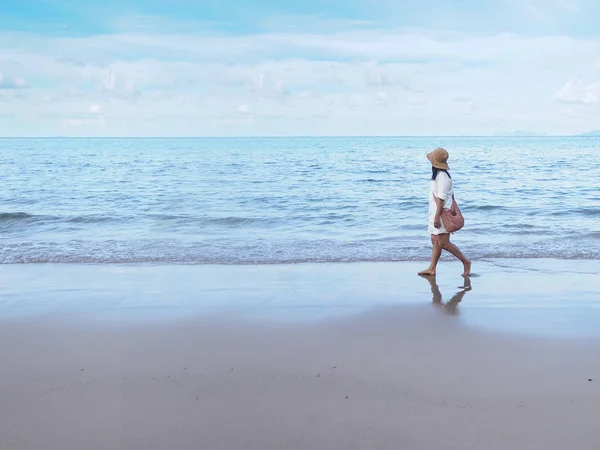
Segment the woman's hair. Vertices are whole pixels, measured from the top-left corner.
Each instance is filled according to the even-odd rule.
[[[436,180],[437,177],[440,172],[443,172],[447,174],[450,179],[451,177],[448,171],[444,169],[440,169],[432,166],[432,180]]]

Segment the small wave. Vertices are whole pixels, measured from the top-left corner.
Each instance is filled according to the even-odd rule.
[[[204,218],[199,219],[204,223],[208,224],[224,226],[230,226],[235,227],[251,225],[258,224],[266,224],[271,223],[273,219],[264,218],[246,217],[241,217],[232,216],[228,217]]]
[[[468,231],[470,234],[479,235],[490,235],[490,233],[495,233],[507,236],[530,236],[543,235],[547,236],[564,234],[564,231],[551,226],[520,223],[516,223],[506,224],[503,223],[499,224],[487,224],[476,226],[469,226]]]
[[[96,215],[84,216],[61,216],[39,215],[32,214],[21,212],[17,212],[15,213],[0,213],[0,223],[15,222],[26,221],[24,222],[47,223],[94,223],[102,223],[112,220],[112,217]]]
[[[27,222],[35,224],[49,225],[62,224],[104,224],[110,222],[125,222],[129,220],[134,220],[135,216],[120,216],[96,215],[74,216],[60,216],[38,215],[19,212],[17,213],[0,213],[0,222],[9,225],[13,222]],[[239,227],[260,224],[270,224],[274,220],[269,218],[245,217],[230,216],[228,217],[201,217],[183,214],[179,215],[175,214],[147,214],[149,215],[136,217],[142,224],[146,218],[159,221],[179,221],[192,223],[199,223],[208,226],[220,226]]]
[[[20,212],[17,212],[13,213],[0,213],[0,221],[15,221],[24,220],[28,219],[35,218],[36,216],[29,214]],[[37,217],[41,217],[42,216],[37,216]]]
[[[429,260],[431,250],[423,238],[409,240],[402,236],[382,236],[360,240],[303,240],[285,241],[262,239],[250,241],[223,240],[185,241],[161,239],[90,241],[77,240],[62,242],[28,242],[0,244],[0,264],[41,263],[131,264],[144,264],[241,265],[311,263],[423,261]],[[497,259],[524,259],[599,260],[600,242],[595,240],[589,241],[586,247],[575,247],[576,242],[545,240],[540,242],[491,244],[461,243],[461,249],[474,260]],[[451,260],[450,256],[444,255],[444,260]]]
[[[465,205],[464,208],[465,210],[478,211],[491,211],[506,210],[507,208],[503,206],[497,205]]]
[[[112,217],[104,216],[76,216],[62,219],[57,217],[58,220],[64,220],[65,222],[72,223],[90,224],[95,223],[105,223],[114,219]]]
[[[38,203],[39,199],[27,198],[13,198],[9,200],[8,199],[7,204],[14,205],[32,205]]]
[[[576,214],[574,215],[579,215],[589,217],[600,217],[600,208],[591,208],[583,207],[585,208],[566,209],[562,209],[564,210],[559,209],[545,213],[545,215],[554,216],[566,216]]]
[[[373,174],[381,174],[390,173],[390,170],[380,169],[373,169],[369,170],[363,170],[362,173]]]
[[[388,182],[391,180],[386,180],[370,178],[369,178],[360,181],[367,183],[383,183]]]
[[[171,221],[192,224],[198,224],[206,226],[240,227],[261,224],[271,224],[277,221],[277,219],[269,218],[247,217],[232,216],[220,217],[205,217],[182,214],[151,214],[146,217],[154,220],[161,221]]]

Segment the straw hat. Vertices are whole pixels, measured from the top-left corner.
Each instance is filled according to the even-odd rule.
[[[427,159],[431,162],[433,167],[440,169],[448,170],[449,168],[447,161],[449,156],[447,151],[443,148],[436,148],[435,150],[427,154]]]

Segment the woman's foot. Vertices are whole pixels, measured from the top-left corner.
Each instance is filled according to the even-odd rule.
[[[471,262],[472,261],[468,260],[464,263],[464,271],[463,276],[468,277],[466,276],[470,276],[471,272]]]
[[[423,276],[435,276],[436,274],[436,270],[434,269],[428,268],[430,269],[427,269],[418,273],[418,275]]]

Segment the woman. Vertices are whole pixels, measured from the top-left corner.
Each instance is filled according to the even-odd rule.
[[[428,276],[432,276],[436,274],[436,269],[442,250],[448,251],[460,260],[464,266],[464,271],[463,276],[469,276],[471,269],[471,261],[464,256],[458,247],[450,242],[450,234],[445,228],[441,219],[441,215],[443,210],[451,207],[454,193],[452,179],[448,171],[449,167],[447,163],[448,157],[448,152],[442,148],[438,148],[426,155],[432,166],[432,173],[431,190],[429,202],[429,230],[433,246],[431,263],[429,268],[419,273],[419,275]]]

